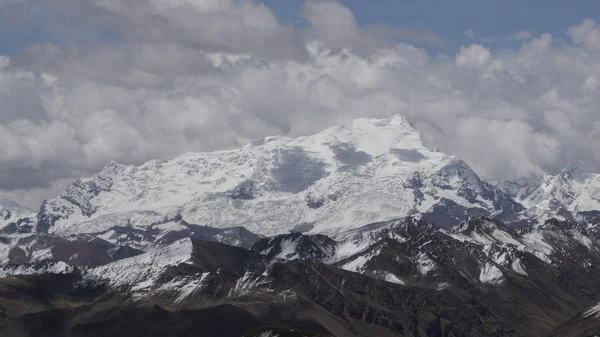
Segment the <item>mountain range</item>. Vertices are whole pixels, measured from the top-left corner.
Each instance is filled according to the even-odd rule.
[[[558,174],[490,184],[482,180],[461,158],[444,154],[431,146],[405,117],[397,115],[389,119],[357,119],[348,127],[337,126],[315,135],[296,138],[272,136],[233,150],[186,154],[168,161],[151,161],[137,167],[110,162],[96,175],[75,181],[56,197],[45,201],[36,212],[6,201],[0,206],[0,329],[16,336],[57,335],[73,336],[126,334],[188,336],[201,329],[208,336],[554,336],[582,333],[576,327],[587,324],[586,334],[597,333],[597,304],[600,300],[600,176],[571,166]]]

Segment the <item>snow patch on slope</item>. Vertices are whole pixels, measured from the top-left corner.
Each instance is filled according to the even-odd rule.
[[[387,273],[384,278],[385,281],[388,282],[402,285],[406,285],[406,283],[402,280],[393,274],[389,273]]]
[[[417,267],[420,273],[424,276],[428,275],[430,273],[436,269],[437,267],[436,263],[426,254],[422,252],[418,254],[417,263]]]
[[[13,266],[9,265],[2,268],[0,268],[0,278],[12,276],[27,275],[52,274],[65,274],[72,273],[75,269],[62,261],[57,262],[45,261],[41,263]]]
[[[202,289],[205,285],[204,282],[210,274],[210,272],[204,272],[199,277],[195,276],[189,277],[187,276],[177,277],[166,283],[157,288],[155,292],[159,293],[161,292],[165,292],[169,293],[174,291],[178,293],[174,303],[180,303],[188,297],[192,295],[197,291]]]
[[[144,254],[114,262],[100,267],[92,268],[89,272],[93,274],[109,280],[109,284],[113,287],[129,286],[134,292],[144,292],[155,285],[156,281],[167,267],[189,262],[193,251],[193,245],[191,240],[187,238],[175,242],[169,246],[151,251]]]
[[[340,269],[342,269],[354,272],[359,272],[363,271],[365,265],[374,257],[380,254],[382,248],[379,248],[367,254],[363,254],[358,256],[343,264]]]
[[[490,263],[486,263],[485,265],[481,267],[480,274],[479,278],[482,283],[487,284],[500,285],[504,280],[504,276],[502,272],[499,268],[494,265]]]

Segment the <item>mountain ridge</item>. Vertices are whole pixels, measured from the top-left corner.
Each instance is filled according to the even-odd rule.
[[[151,161],[139,166],[124,166],[111,162],[98,175],[72,183],[58,197],[45,201],[38,212],[36,231],[62,235],[102,232],[116,226],[144,227],[168,218],[180,217],[187,222],[219,228],[241,226],[261,235],[281,234],[292,231],[333,234],[353,226],[418,214],[430,220],[446,224],[458,223],[468,214],[488,214],[497,215],[519,213],[523,207],[497,188],[481,180],[465,162],[456,157],[445,155],[425,145],[420,133],[402,116],[397,115],[389,119],[357,119],[348,128],[340,126],[327,129],[315,135],[296,138],[273,136],[247,145],[239,149],[206,153],[189,153],[169,161]]]
[[[492,219],[481,216],[472,216],[451,229],[444,229],[419,219],[409,217],[349,230],[334,240],[321,235],[293,233],[260,239],[250,250],[219,243],[185,238],[142,254],[124,258],[93,268],[71,267],[63,262],[42,261],[25,267],[11,266],[0,269],[0,300],[7,304],[22,300],[2,284],[30,282],[58,286],[49,279],[63,278],[60,289],[50,288],[48,292],[72,298],[101,292],[95,301],[100,310],[78,309],[84,316],[70,312],[70,322],[76,322],[95,311],[95,321],[113,322],[114,316],[100,308],[104,307],[129,317],[128,308],[146,308],[149,304],[177,316],[188,310],[216,308],[224,304],[251,311],[267,324],[292,328],[309,317],[319,324],[310,326],[316,333],[339,336],[443,336],[442,331],[452,331],[458,335],[485,336],[531,336],[546,333],[579,312],[597,303],[600,274],[600,241],[588,227],[556,221],[524,230],[513,230]],[[15,329],[13,319],[0,319],[0,327]],[[19,317],[13,306],[9,306],[8,314]],[[133,323],[118,323],[128,327]]]

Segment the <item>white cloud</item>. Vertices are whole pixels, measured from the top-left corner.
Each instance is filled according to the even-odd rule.
[[[574,43],[581,45],[588,49],[593,50],[600,50],[600,28],[593,20],[589,19],[585,19],[581,24],[572,26],[568,29],[567,33],[571,38]]]
[[[0,183],[0,197],[8,195],[30,205],[53,193],[68,180],[95,173],[109,160],[132,164],[155,158],[170,158],[185,152],[230,148],[267,135],[282,134],[293,136],[310,133],[363,116],[382,117],[403,113],[441,150],[462,157],[487,179],[506,179],[560,169],[564,164],[584,159],[590,167],[600,167],[600,125],[598,118],[600,58],[593,41],[597,26],[586,21],[569,29],[573,44],[555,43],[549,33],[523,42],[519,49],[494,51],[477,44],[463,47],[457,55],[432,55],[409,44],[390,41],[389,36],[437,41],[433,34],[408,30],[400,31],[358,25],[353,14],[337,1],[308,1],[303,11],[309,27],[293,27],[278,22],[267,7],[250,1],[146,0],[139,7],[122,0],[98,1],[59,0],[54,3],[93,23],[75,22],[79,30],[96,29],[98,22],[111,22],[120,38],[113,42],[100,41],[77,44],[30,46],[23,54],[0,59]]]
[[[456,57],[456,63],[459,67],[472,68],[477,68],[483,66],[489,62],[491,58],[491,54],[489,50],[485,47],[478,44],[474,44],[467,47],[462,46],[459,53]]]
[[[471,39],[475,39],[475,33],[473,29],[470,29],[466,31],[465,30],[464,35],[470,38]]]
[[[511,39],[525,41],[525,40],[529,40],[534,37],[533,36],[530,31],[525,30],[521,30],[513,35]]]
[[[303,11],[304,16],[310,25],[316,29],[320,37],[328,41],[347,41],[352,39],[361,33],[361,29],[356,20],[355,16],[347,7],[336,1],[308,1]]]

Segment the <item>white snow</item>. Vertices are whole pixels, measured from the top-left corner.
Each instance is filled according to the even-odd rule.
[[[51,263],[48,267],[40,268],[34,265],[21,265],[12,267],[8,267],[0,268],[0,278],[12,276],[23,275],[50,274],[67,274],[73,272],[74,268],[61,261],[55,263]]]
[[[277,258],[284,259],[293,260],[298,258],[297,254],[298,254],[297,248],[298,244],[298,242],[294,241],[291,239],[286,239],[281,242],[281,249],[280,253],[275,257]]]
[[[9,263],[9,253],[12,248],[13,247],[9,244],[6,244],[2,242],[0,242],[0,267],[5,265]]]
[[[190,277],[188,276],[184,276],[175,278],[169,282],[162,285],[156,289],[155,293],[177,291],[178,295],[175,300],[175,303],[180,303],[188,297],[204,287],[203,283],[208,277],[212,273],[206,272],[198,276],[194,275]]]
[[[592,316],[600,318],[600,302],[599,304],[587,310],[584,314],[587,317]]]
[[[492,202],[499,194],[476,197],[470,202],[459,195],[458,190],[471,191],[476,195],[482,191],[484,184],[462,160],[441,153],[424,145],[419,132],[401,115],[386,119],[358,119],[348,127],[334,127],[315,135],[295,138],[279,136],[266,138],[235,150],[185,154],[170,161],[151,161],[140,166],[125,166],[110,162],[98,175],[69,186],[59,197],[49,200],[46,209],[53,215],[62,217],[49,231],[57,234],[96,233],[108,230],[114,226],[131,226],[143,228],[180,213],[185,221],[220,228],[242,225],[256,233],[270,235],[285,233],[300,224],[313,224],[312,233],[333,234],[370,223],[398,218],[430,210],[442,197],[469,208],[478,208],[492,212]],[[78,203],[96,211],[88,217],[74,204],[66,199],[75,199]],[[319,208],[309,208],[306,201],[309,196],[321,204]],[[92,184],[103,190],[96,196],[84,184]],[[243,199],[235,198],[237,191],[243,191],[250,197]],[[413,183],[418,180],[419,188]]]
[[[546,210],[554,210],[558,208],[563,208],[567,210],[576,212],[587,211],[600,210],[600,174],[586,172],[576,167],[564,169],[561,173],[554,176],[546,175],[542,180],[540,186],[531,193],[528,197],[523,200],[523,204],[529,207],[535,206],[536,208]]]
[[[593,249],[594,244],[591,239],[587,237],[581,233],[575,230],[571,231],[572,234],[574,239],[580,243],[588,249]]]
[[[342,265],[341,268],[342,269],[354,272],[361,272],[364,268],[367,263],[374,257],[378,255],[381,251],[381,249],[377,249],[367,254],[363,254],[358,256]]]
[[[402,285],[406,285],[406,283],[402,280],[393,274],[389,273],[387,273],[384,278],[384,280],[388,282]]]
[[[500,269],[494,265],[490,263],[486,263],[481,267],[480,274],[479,278],[482,283],[487,284],[500,285],[504,280],[504,276]]]
[[[11,223],[16,223],[19,219],[26,218],[35,218],[36,215],[34,211],[29,209],[10,200],[0,200],[0,229]]]
[[[554,248],[549,244],[544,240],[546,240],[544,235],[546,231],[535,230],[533,232],[523,235],[523,240],[526,244],[524,250],[529,252],[533,254],[542,260],[547,263],[551,263],[550,255],[554,252]]]
[[[260,337],[277,337],[280,335],[278,334],[277,334],[272,331],[264,331],[266,332],[262,332],[257,336]]]
[[[246,271],[242,277],[237,280],[235,287],[230,290],[229,296],[241,296],[249,294],[251,291],[253,289],[260,286],[268,286],[270,282],[269,278],[263,274],[259,275],[252,273],[254,272]],[[264,290],[271,291],[268,287]]]
[[[523,266],[520,259],[515,259],[511,265],[513,270],[519,274],[523,275],[524,276],[528,276],[528,275]]]
[[[436,263],[426,254],[422,252],[418,255],[417,263],[417,267],[422,275],[425,276],[437,268]]]
[[[109,284],[114,287],[127,286],[131,286],[134,292],[143,292],[154,286],[156,281],[167,267],[187,263],[191,258],[193,247],[191,240],[187,238],[175,242],[166,247],[157,249],[140,255],[110,263],[106,265],[90,269],[90,273],[109,280]]]
[[[527,198],[533,191],[539,187],[542,181],[542,176],[534,176],[532,177],[522,178],[515,181],[501,181],[496,184],[495,185],[502,190],[519,202],[523,203],[523,200]]]
[[[446,282],[445,282],[438,284],[437,289],[439,291],[447,289],[451,287],[451,284]]]

